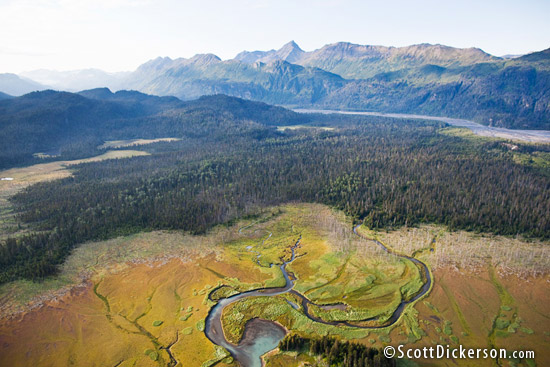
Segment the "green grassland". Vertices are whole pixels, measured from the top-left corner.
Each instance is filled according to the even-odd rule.
[[[264,223],[249,226],[241,232],[256,234],[256,245],[247,241],[233,244],[233,250],[242,253],[243,246],[251,256],[251,261],[256,261],[256,254],[260,253],[259,266],[264,267],[271,263],[278,264],[290,258],[289,248],[300,238],[300,244],[296,251],[296,259],[286,267],[296,279],[294,289],[301,293],[320,306],[310,305],[309,310],[311,314],[327,321],[356,321],[378,316],[381,323],[389,318],[400,303],[418,292],[423,283],[419,270],[411,261],[397,258],[384,252],[372,241],[367,241],[351,233],[351,220],[328,208],[314,205],[287,205],[277,218]],[[224,310],[223,319],[224,329],[229,340],[237,344],[243,334],[247,320],[259,317],[278,322],[290,330],[309,335],[338,335],[347,339],[366,338],[372,330],[347,327],[333,326],[315,322],[306,317],[300,307],[296,310],[288,301],[298,306],[301,300],[292,294],[285,294],[280,296],[247,298],[232,304]],[[324,309],[321,305],[340,304],[340,308]],[[383,328],[373,333],[383,333]]]

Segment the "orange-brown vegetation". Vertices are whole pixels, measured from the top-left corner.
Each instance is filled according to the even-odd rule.
[[[238,290],[279,284],[281,279],[277,267],[258,266],[255,250],[262,253],[260,260],[280,262],[288,246],[301,234],[302,240],[295,261],[287,267],[298,277],[296,288],[320,300],[339,294],[347,294],[343,302],[352,298],[354,286],[372,272],[378,279],[402,279],[410,270],[374,244],[351,234],[351,223],[339,213],[318,205],[283,206],[282,213],[265,220],[251,221],[227,228],[219,227],[205,236],[193,236],[175,232],[151,232],[100,242],[87,243],[76,249],[63,266],[58,277],[39,284],[16,282],[0,287],[0,366],[58,366],[74,364],[80,366],[156,366],[169,364],[172,357],[182,366],[201,366],[204,362],[216,359],[216,349],[200,329],[211,304],[206,299],[211,289],[223,284]],[[550,365],[550,353],[546,350],[550,339],[550,281],[545,244],[495,236],[484,237],[464,232],[447,233],[442,227],[429,226],[387,233],[370,232],[397,252],[415,256],[427,262],[432,270],[434,282],[431,292],[407,310],[395,326],[386,330],[370,331],[366,337],[355,334],[361,342],[378,347],[405,343],[408,348],[445,344],[481,348],[506,348],[510,350],[535,350],[537,366]],[[294,366],[315,361],[308,357],[271,353],[266,366]],[[495,360],[419,360],[420,365],[447,366],[493,366]],[[520,261],[503,261],[506,254],[525,257]],[[392,284],[386,286],[380,281],[380,295],[386,289],[393,295]],[[239,233],[238,229],[252,223],[251,227]],[[217,366],[231,366],[226,359]],[[359,304],[361,296],[352,300]],[[322,332],[333,333],[329,327]]]

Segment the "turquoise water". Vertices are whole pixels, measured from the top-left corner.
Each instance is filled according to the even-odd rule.
[[[221,317],[223,309],[230,304],[246,297],[263,296],[272,296],[285,293],[292,289],[294,285],[294,280],[290,278],[285,269],[286,265],[295,259],[295,250],[301,240],[301,235],[297,242],[291,248],[292,255],[290,260],[279,266],[285,279],[285,286],[277,288],[256,289],[237,294],[220,300],[210,311],[205,321],[205,334],[207,338],[215,344],[223,347],[228,350],[237,361],[244,367],[261,367],[261,361],[260,357],[267,352],[276,348],[279,341],[283,338],[286,333],[286,329],[274,322],[260,319],[253,319],[246,323],[243,339],[237,346],[231,343],[225,338],[221,321]]]
[[[285,336],[286,332],[284,328],[272,322],[259,319],[253,319],[247,324],[245,334],[243,340],[239,345],[240,351],[250,357],[249,363],[246,367],[261,367],[261,356],[277,347],[280,340]]]

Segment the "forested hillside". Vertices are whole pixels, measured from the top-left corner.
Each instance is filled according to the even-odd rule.
[[[512,151],[507,145],[496,141],[469,139],[442,133],[445,124],[361,116],[313,115],[307,117],[279,108],[223,96],[203,98],[149,118],[113,119],[103,132],[162,134],[181,137],[181,142],[150,144],[141,148],[154,154],[150,156],[77,165],[73,177],[32,186],[14,198],[20,220],[40,232],[9,239],[0,247],[0,282],[22,277],[37,278],[52,274],[73,247],[85,241],[155,229],[179,229],[193,233],[203,233],[216,224],[227,223],[244,215],[259,213],[265,206],[292,201],[319,202],[339,208],[373,228],[386,228],[430,222],[446,224],[449,228],[542,238],[550,238],[550,174],[545,166],[521,162],[516,158],[548,154],[548,146],[520,145]],[[129,107],[72,95],[74,99],[98,110],[109,107],[117,114]],[[306,128],[282,131],[274,125],[293,125],[304,124]],[[96,98],[104,98],[105,91],[96,91]]]
[[[241,100],[225,96],[207,96],[194,101],[184,102],[174,97],[160,97],[147,95],[133,91],[120,91],[114,94],[106,88],[86,91],[77,94],[51,91],[35,92],[22,97],[0,100],[0,168],[36,163],[47,160],[80,158],[99,153],[97,147],[109,140],[140,138],[195,137],[219,133],[218,125],[223,122],[227,128],[222,134],[238,134],[242,128],[252,129],[259,124],[294,124],[306,121],[307,117],[287,110],[262,103]],[[48,158],[35,158],[36,153],[44,153]]]
[[[0,100],[12,98],[12,96],[8,94],[0,92]]]

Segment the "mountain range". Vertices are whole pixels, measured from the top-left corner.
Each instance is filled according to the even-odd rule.
[[[496,57],[476,48],[461,49],[440,45],[422,44],[405,47],[392,47],[360,45],[343,42],[331,44],[310,52],[303,50],[292,40],[278,50],[241,52],[234,59],[222,60],[214,54],[202,54],[189,58],[158,58],[146,62],[130,73],[106,73],[96,69],[66,72],[54,72],[43,70],[25,73],[20,76],[56,89],[72,91],[98,87],[108,87],[113,90],[129,89],[161,96],[173,96],[190,101],[203,95],[222,94],[291,107],[375,111],[384,112],[412,113],[470,119],[491,126],[528,129],[550,129],[550,49],[517,57]],[[0,90],[8,94],[18,94],[6,89],[0,77]]]

